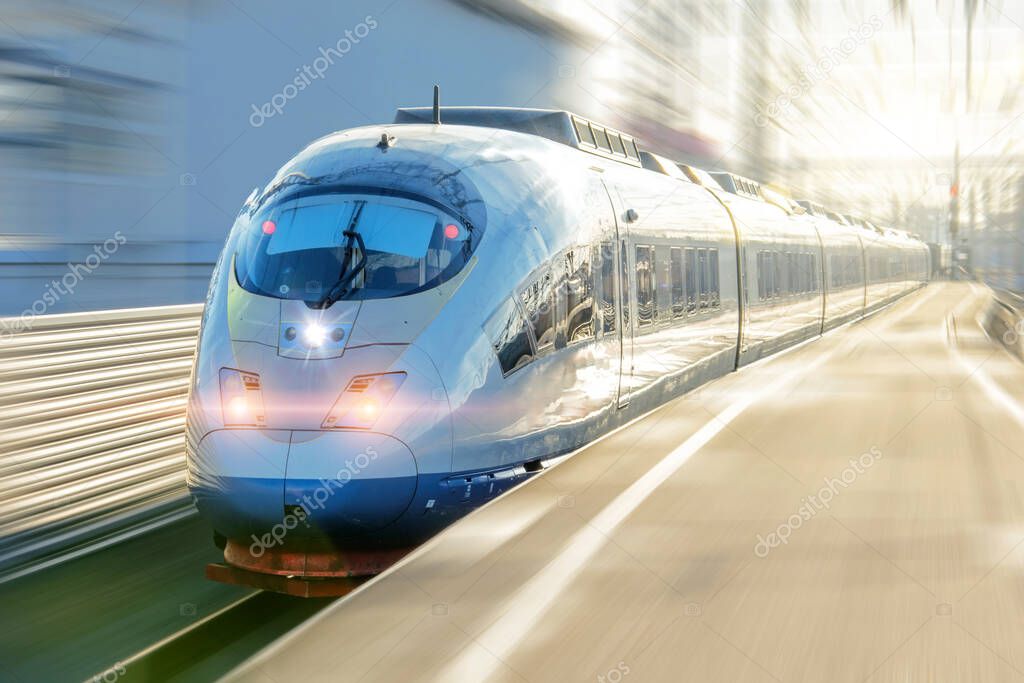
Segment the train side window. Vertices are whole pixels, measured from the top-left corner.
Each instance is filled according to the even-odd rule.
[[[598,294],[598,302],[602,324],[602,330],[604,334],[613,333],[616,329],[615,284],[615,247],[613,242],[602,242],[595,248],[600,250],[598,256],[594,261],[600,265],[600,290]]]
[[[657,313],[656,317],[659,322],[667,322],[673,318],[672,294],[672,280],[670,250],[669,246],[655,246],[654,255],[656,267],[655,282],[657,292],[655,302]]]
[[[619,300],[621,307],[621,313],[624,331],[628,331],[631,325],[630,314],[630,301],[631,297],[629,285],[629,271],[627,243],[624,239],[620,240],[619,259],[619,284],[621,296]]]
[[[710,291],[711,295],[710,306],[717,309],[720,305],[720,292],[719,271],[718,248],[712,248],[708,250],[708,256],[710,283]]]
[[[776,296],[781,297],[785,295],[784,285],[783,258],[782,252],[773,252],[773,267],[774,284],[773,288]]]
[[[798,288],[796,279],[798,274],[794,263],[796,255],[787,251],[784,255],[785,271],[783,281],[786,295],[792,295],[798,292]]]
[[[697,311],[698,301],[697,260],[695,250],[691,248],[685,248],[685,259],[686,292],[687,302],[687,313],[692,315]]]
[[[672,247],[670,251],[671,307],[673,318],[679,317],[685,315],[686,309],[683,263],[682,249],[678,247]]]
[[[568,283],[568,274],[564,266],[566,255],[555,256],[552,262],[551,273],[551,286],[555,294],[555,312],[554,316],[555,326],[555,346],[558,350],[567,346],[567,323],[568,319],[567,312],[567,299],[570,294],[570,289]]]
[[[497,357],[504,376],[508,375],[533,360],[534,354],[524,318],[518,306],[513,298],[508,298],[484,324],[484,331],[488,338]]]
[[[552,274],[550,269],[546,269],[541,275],[523,290],[522,295],[523,309],[528,320],[532,327],[538,351],[543,351],[554,343],[556,334],[555,297]]]
[[[565,259],[566,280],[565,284],[566,298],[567,342],[570,344],[594,338],[593,312],[594,308],[594,296],[592,274],[592,265],[589,250],[585,248],[577,248],[567,252]]]
[[[643,327],[652,325],[655,318],[655,283],[654,260],[654,248],[650,246],[637,245],[635,249],[636,258],[635,262],[636,274],[637,300],[638,309],[637,314],[638,326]]]
[[[710,301],[710,282],[708,270],[708,262],[707,249],[702,248],[697,250],[698,273],[699,287],[699,307],[703,310],[708,308]]]
[[[764,301],[766,297],[766,289],[764,257],[764,251],[758,251],[756,255],[756,271],[758,287],[758,298],[760,301]]]

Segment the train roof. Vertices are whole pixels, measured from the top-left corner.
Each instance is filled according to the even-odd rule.
[[[714,188],[716,189],[720,187],[707,171],[690,165],[680,163],[676,165],[684,172],[687,177],[695,183],[710,189]]]
[[[671,177],[752,200],[771,204],[790,214],[806,213],[833,220],[838,224],[873,232],[879,235],[914,240],[915,236],[903,231],[887,230],[861,218],[829,211],[819,203],[804,199],[794,200],[780,193],[770,192],[759,182],[731,172],[710,172],[640,149],[634,136],[566,110],[552,109],[473,106],[438,106],[436,112],[434,107],[416,107],[398,108],[394,120],[394,124],[433,124],[437,114],[442,123],[498,129],[538,136],[590,154],[638,168],[642,168]]]
[[[733,173],[725,172],[709,172],[709,174],[722,188],[728,192],[752,199],[759,200],[763,199],[760,184],[755,181]]]
[[[441,122],[456,125],[476,126],[514,131],[542,137],[588,153],[636,167],[642,167],[640,151],[633,136],[565,110],[495,107],[449,106],[439,108]],[[432,107],[399,108],[394,119],[395,124],[434,123],[434,111]]]
[[[645,150],[641,150],[640,155],[643,168],[687,182],[698,184],[677,165],[671,160]]]

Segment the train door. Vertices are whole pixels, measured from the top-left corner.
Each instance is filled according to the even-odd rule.
[[[615,218],[616,242],[615,256],[617,279],[616,295],[620,349],[620,367],[617,406],[623,408],[628,405],[633,378],[633,335],[633,318],[630,304],[632,291],[629,261],[628,234],[628,222],[622,200],[615,187],[606,182],[604,184],[611,202]]]

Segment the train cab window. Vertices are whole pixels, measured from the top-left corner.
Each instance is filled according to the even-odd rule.
[[[672,310],[672,317],[675,318],[685,315],[686,311],[685,292],[682,249],[674,246],[670,251],[671,306]]]
[[[598,299],[601,321],[601,328],[604,334],[614,332],[616,328],[615,290],[616,284],[615,273],[614,242],[603,242],[595,248],[599,250],[598,258],[594,258],[594,262],[600,264],[600,273]]]
[[[638,309],[637,314],[638,326],[643,327],[652,325],[656,317],[655,292],[654,247],[638,245],[635,250],[636,256],[636,280]]]
[[[234,260],[236,280],[242,289],[261,296],[320,303],[341,298],[359,300],[388,298],[418,293],[443,283],[459,272],[469,259],[478,238],[461,220],[432,206],[411,199],[327,192],[287,197],[268,204],[243,226]],[[349,233],[358,234],[362,242],[349,237]]]
[[[510,298],[503,303],[484,325],[484,331],[490,341],[499,362],[502,372],[506,376],[533,360],[534,356],[525,320],[514,299]]]
[[[592,274],[592,264],[589,248],[577,248],[567,252],[565,259],[566,279],[565,283],[566,301],[566,336],[569,344],[594,338],[593,312],[594,308],[594,296]]]
[[[546,270],[521,292],[523,308],[527,319],[532,327],[538,351],[543,351],[554,344],[556,334],[555,295],[553,276],[550,269]]]
[[[697,312],[698,304],[698,292],[699,294],[698,282],[697,259],[695,250],[692,248],[686,248],[684,254],[686,288],[687,313],[691,315]]]
[[[572,122],[578,137],[582,143],[592,146],[596,146],[596,144],[593,133],[588,122],[573,116]]]

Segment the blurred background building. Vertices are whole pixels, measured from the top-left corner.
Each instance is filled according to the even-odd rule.
[[[395,107],[429,103],[431,84],[441,83],[444,104],[565,107],[636,133],[648,148],[709,168],[735,170],[789,192],[959,248],[963,265],[996,284],[1024,291],[1024,123],[1024,6],[1004,0],[738,0],[734,2],[678,0],[401,0],[283,3],[266,0],[0,0],[0,287],[0,316],[200,301],[215,257],[243,199],[303,145],[336,129],[390,121]]]

